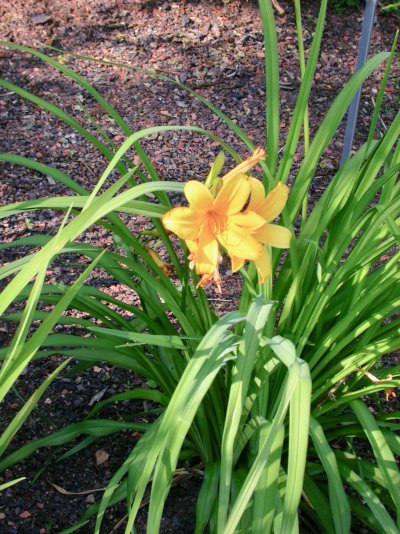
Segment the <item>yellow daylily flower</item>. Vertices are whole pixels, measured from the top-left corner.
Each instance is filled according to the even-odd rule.
[[[162,260],[155,250],[148,246],[144,246],[144,248],[149,255],[166,276],[170,276],[173,272],[173,267]]]
[[[179,207],[171,210],[163,216],[162,221],[166,229],[173,232],[188,243],[192,264],[198,274],[206,275],[199,284],[203,285],[209,280],[219,280],[218,268],[220,261],[220,255],[219,244],[227,232],[228,219],[241,211],[248,199],[250,192],[250,186],[247,180],[243,178],[224,184],[214,199],[208,188],[196,181],[190,181],[185,184],[184,193],[189,203],[189,207]],[[261,246],[256,241],[256,247]]]
[[[219,188],[211,190],[198,181],[188,181],[184,187],[184,193],[189,203],[189,207],[178,207],[171,210],[163,216],[162,221],[166,229],[174,233],[186,242],[190,252],[189,258],[190,262],[189,266],[202,276],[198,285],[204,286],[212,280],[220,291],[221,278],[219,272],[219,266],[222,260],[220,246],[224,248],[231,259],[232,271],[238,270],[246,260],[254,261],[263,282],[271,273],[271,262],[264,245],[269,244],[273,246],[287,246],[289,233],[287,229],[269,224],[283,208],[286,201],[281,206],[284,195],[272,192],[266,196],[263,186],[259,181],[245,174],[266,156],[263,149],[257,149],[252,156],[238,165],[221,179]],[[273,207],[275,197],[278,205]]]

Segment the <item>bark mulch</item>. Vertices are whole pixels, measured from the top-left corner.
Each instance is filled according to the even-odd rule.
[[[128,64],[137,69],[154,69],[190,86],[209,99],[240,125],[257,144],[264,145],[264,67],[263,36],[256,3],[251,1],[182,0],[177,2],[150,0],[51,0],[7,0],[0,5],[0,39],[36,47],[46,44],[76,53]],[[101,491],[133,446],[138,436],[130,431],[114,437],[101,439],[67,460],[56,463],[56,459],[67,449],[42,450],[0,475],[0,483],[24,475],[28,479],[0,495],[0,533],[55,533],[77,521],[86,508],[100,497]],[[244,148],[222,122],[199,102],[171,84],[147,77],[143,72],[105,65],[64,56],[66,64],[88,79],[121,114],[133,130],[159,125],[197,125],[212,131],[247,156]],[[106,164],[106,160],[66,125],[8,90],[0,89],[0,152],[16,153],[51,165],[67,173],[89,190],[94,186]],[[142,383],[137,376],[100,365],[73,377],[64,374],[53,383],[10,447],[11,451],[30,441],[85,418],[95,395],[107,388],[106,396]],[[2,47],[0,51],[1,77],[59,106],[93,131],[81,110],[81,103],[118,146],[125,137],[105,116],[101,108],[73,82],[36,58]],[[361,24],[361,12],[348,10],[339,15],[330,9],[310,105],[311,132],[315,132],[326,110],[354,69]],[[218,149],[216,142],[191,133],[168,133],[145,140],[143,144],[162,179],[183,180],[205,177]],[[287,14],[277,20],[281,62],[282,134],[287,131],[299,85],[294,18],[292,2],[281,0]],[[35,172],[3,163],[0,168],[0,202],[4,204],[28,199],[67,194],[63,186]],[[193,532],[195,497],[201,481],[193,476],[179,481],[168,500],[161,532]],[[0,426],[10,421],[22,404],[56,365],[57,359],[53,358],[38,365],[31,365],[0,409]],[[60,222],[60,215],[48,210],[27,216],[14,217],[0,223],[1,241],[9,241],[35,233],[54,233]],[[330,145],[320,165],[313,193],[318,196],[340,162],[343,134],[342,127]],[[382,69],[366,83],[362,95],[356,142],[365,139]],[[372,36],[371,53],[390,49],[398,21],[396,16],[385,16],[380,13]],[[379,124],[381,130],[390,123],[399,105],[400,65],[396,62]],[[131,402],[110,406],[100,414],[105,418],[147,418],[143,404]],[[305,48],[309,47],[318,11],[318,1],[304,2]],[[107,517],[103,532],[123,532],[124,507],[116,505]],[[217,311],[224,311],[236,290],[237,278],[224,285],[224,298],[214,301]],[[56,266],[52,274],[59,282],[68,283],[74,278],[74,268]],[[85,240],[93,244],[104,243],[111,237],[96,227],[85,235]],[[119,296],[122,288],[99,274],[93,283]],[[143,227],[145,220],[132,220],[132,230]],[[137,532],[146,532],[144,511]],[[0,330],[0,344],[7,341],[4,325]],[[2,256],[3,263],[16,258],[16,253]],[[80,531],[91,532],[91,523]]]

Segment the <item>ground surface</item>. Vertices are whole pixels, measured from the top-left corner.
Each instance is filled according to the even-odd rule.
[[[75,0],[63,1],[7,0],[0,5],[0,38],[36,47],[46,44],[74,52],[127,64],[139,69],[154,69],[187,84],[212,101],[241,126],[256,144],[264,145],[264,60],[262,30],[255,3],[248,1],[191,1]],[[41,451],[0,477],[0,481],[26,475],[28,480],[0,495],[0,533],[54,533],[74,523],[90,503],[97,500],[103,487],[131,449],[136,436],[127,433],[116,439],[100,440],[70,459],[55,464],[48,450]],[[202,126],[234,145],[245,158],[248,154],[223,123],[196,100],[170,84],[152,79],[140,72],[67,58],[66,64],[87,78],[120,113],[133,130],[159,125],[181,124]],[[13,152],[58,167],[89,189],[93,187],[105,166],[105,160],[66,125],[6,89],[0,89],[0,152]],[[17,448],[29,440],[85,418],[92,398],[107,385],[107,396],[139,381],[137,377],[115,372],[103,366],[71,378],[65,377],[55,381],[12,445]],[[76,85],[39,60],[28,55],[0,48],[1,77],[51,101],[87,125],[79,103],[97,120],[118,146],[124,138],[123,134],[105,118],[101,109]],[[325,111],[354,69],[360,26],[360,13],[351,10],[340,15],[329,11],[324,41],[310,107],[311,130],[315,131]],[[171,133],[144,141],[144,145],[162,179],[183,180],[204,177],[218,148],[214,141],[192,134]],[[278,20],[282,87],[281,132],[287,131],[299,83],[292,2],[281,1],[287,15]],[[32,171],[9,165],[0,165],[0,203],[67,193],[61,185]],[[163,532],[193,532],[193,503],[198,483],[192,479],[178,485],[174,490],[163,521]],[[23,216],[0,223],[1,240],[10,241],[33,232],[54,233],[61,216],[49,211],[26,220]],[[380,15],[372,37],[371,53],[390,49],[398,19]],[[316,196],[339,163],[342,145],[343,129],[337,135],[324,157],[315,189]],[[365,139],[378,79],[367,81],[362,97],[357,142]],[[33,366],[18,384],[18,392],[25,400],[55,365],[51,360],[45,365]],[[396,92],[400,71],[396,64],[378,128],[390,123],[400,102]],[[317,14],[318,2],[304,2],[305,48],[309,46]],[[10,395],[0,414],[0,425],[10,420],[22,404],[17,395]],[[102,413],[103,417],[119,417],[141,411],[143,407],[132,404],[120,408],[113,406]],[[107,520],[104,532],[111,532],[124,516],[123,507],[116,507]],[[107,241],[108,237],[95,229],[85,237],[92,243]],[[109,454],[107,461],[96,465],[98,450]],[[105,284],[110,292],[118,293],[119,288],[108,279]],[[48,469],[32,483],[32,479],[47,462]],[[71,271],[62,271],[61,281],[68,283]],[[14,257],[1,258],[5,263]],[[72,493],[66,495],[60,487]]]

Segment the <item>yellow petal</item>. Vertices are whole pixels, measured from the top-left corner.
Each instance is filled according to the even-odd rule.
[[[231,268],[232,272],[235,272],[242,268],[245,262],[245,260],[241,258],[239,258],[235,256],[232,256],[230,257],[231,261]]]
[[[251,233],[255,232],[265,225],[265,220],[261,216],[256,213],[251,211],[249,212],[246,211],[246,213],[240,213],[233,215],[229,218],[230,223],[241,227],[246,229],[246,231]]]
[[[196,270],[197,274],[211,274],[219,267],[219,249],[218,242],[215,238],[214,234],[211,232],[207,223],[202,226],[199,236],[198,245],[195,262]]]
[[[265,249],[262,255],[254,261],[256,267],[260,277],[260,283],[265,283],[266,279],[270,277],[272,273],[272,264],[270,256]]]
[[[192,254],[197,254],[198,246],[198,241],[192,240],[185,240],[186,244],[189,250]]]
[[[277,225],[270,224],[267,223],[256,233],[255,237],[261,242],[268,245],[278,248],[289,248],[292,234],[287,228]]]
[[[197,181],[192,180],[186,183],[184,187],[184,193],[189,203],[191,208],[197,211],[205,212],[211,209],[213,202],[213,198],[208,188],[203,184]]]
[[[197,239],[201,227],[204,221],[204,215],[190,208],[186,207],[179,207],[171,210],[162,216],[162,220],[164,227],[177,235],[182,239],[186,240],[188,239],[193,240]]]
[[[243,259],[254,260],[262,254],[263,248],[261,244],[253,237],[248,233],[244,231],[239,227],[231,224],[226,231],[221,234],[217,235],[218,240],[227,251],[230,257],[234,256]]]
[[[273,221],[282,211],[286,204],[288,196],[289,189],[286,185],[280,182],[267,196],[263,203],[257,208],[257,212],[268,222]]]
[[[213,206],[213,211],[229,215],[240,212],[246,203],[248,199],[250,191],[250,187],[247,179],[239,178],[239,179],[231,180],[224,182],[222,187],[215,200]]]
[[[249,158],[243,161],[233,169],[226,174],[223,178],[224,181],[230,178],[239,174],[243,174],[248,172],[252,168],[261,160],[265,159],[265,152],[263,148],[258,147]]]
[[[249,180],[251,190],[250,195],[250,199],[249,204],[247,208],[249,211],[253,210],[257,210],[257,207],[260,206],[265,199],[265,190],[264,186],[260,180],[251,177]]]

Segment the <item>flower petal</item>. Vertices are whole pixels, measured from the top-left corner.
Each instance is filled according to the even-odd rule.
[[[223,183],[223,185],[214,202],[213,207],[213,211],[230,215],[240,212],[246,203],[248,199],[250,191],[250,187],[247,178],[233,179]]]
[[[263,243],[277,248],[289,248],[292,235],[290,231],[286,228],[281,226],[266,223],[255,235],[258,240]]]
[[[255,178],[251,177],[249,180],[251,192],[250,190],[250,199],[249,204],[246,211],[249,210],[249,211],[256,210],[257,212],[257,207],[261,205],[265,199],[265,190],[264,186],[261,181]]]
[[[246,231],[251,233],[255,232],[261,228],[265,224],[265,220],[261,216],[256,213],[252,211],[248,212],[244,213],[240,213],[233,215],[229,218],[230,223],[241,227],[246,229]]]
[[[194,240],[198,237],[201,227],[204,222],[204,215],[188,207],[179,207],[171,210],[163,215],[162,220],[164,227],[177,235],[182,239],[187,240],[187,239]]]
[[[197,211],[205,212],[211,209],[213,202],[213,198],[210,191],[205,185],[200,182],[193,180],[185,183],[184,189],[184,193],[189,203],[191,208]]]
[[[223,178],[225,180],[237,175],[246,173],[252,168],[257,165],[259,161],[265,159],[265,151],[263,148],[257,147],[251,156],[247,159],[243,161],[225,175]]]
[[[277,186],[269,193],[262,204],[257,208],[257,212],[268,222],[273,221],[282,211],[286,204],[289,190],[287,186],[283,183],[279,182]]]
[[[221,234],[217,235],[218,240],[227,251],[230,257],[235,256],[242,259],[254,260],[262,254],[263,248],[261,244],[253,237],[249,234],[245,232],[239,227],[235,225],[229,225],[227,230]]]
[[[211,232],[207,223],[202,226],[199,236],[197,252],[195,261],[195,265],[197,274],[211,274],[218,269],[220,256],[218,242],[212,232]]]
[[[232,272],[235,272],[242,268],[245,262],[245,260],[241,258],[239,258],[235,256],[230,256],[231,262],[231,268]]]
[[[260,277],[260,283],[265,283],[266,279],[270,277],[272,273],[272,266],[271,257],[265,249],[263,253],[259,258],[257,258],[254,262]]]

